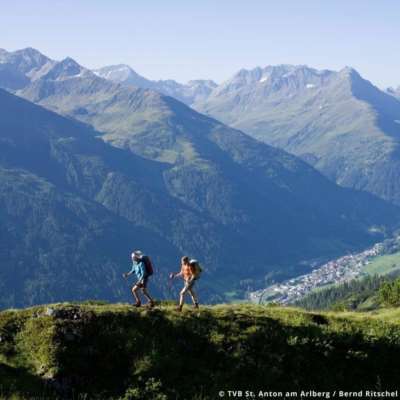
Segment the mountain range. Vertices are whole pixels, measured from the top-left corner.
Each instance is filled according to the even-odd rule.
[[[395,204],[400,204],[399,167],[400,105],[400,88],[383,91],[364,79],[354,69],[347,67],[338,72],[327,70],[318,70],[302,65],[279,65],[240,71],[230,79],[197,97],[180,97],[172,92],[166,94],[179,98],[198,111],[215,118],[264,142],[281,148],[300,157],[318,169],[326,176],[340,185],[370,192]]]
[[[154,90],[166,95],[171,96],[188,105],[194,104],[195,102],[204,100],[210,95],[211,91],[217,87],[217,84],[211,80],[192,80],[185,84],[179,83],[173,80],[162,80],[154,81],[146,79],[135,72],[129,65],[119,64],[98,69],[93,71],[96,75],[114,82],[130,86]]]
[[[137,88],[151,89],[166,95],[171,96],[187,104],[192,104],[207,98],[213,89],[217,87],[216,83],[210,80],[193,80],[183,84],[177,82],[173,80],[163,80],[153,81],[145,78],[137,73],[129,65],[119,64],[93,70],[93,73],[98,76],[112,81],[118,83]],[[50,69],[57,64],[57,61],[53,60],[32,48],[27,48],[13,52],[12,53],[0,48],[0,87],[13,91],[23,88],[48,73]]]
[[[328,258],[369,245],[399,225],[399,209],[366,193],[339,187],[296,156],[258,141],[240,131],[199,113],[177,100],[156,91],[110,81],[83,67],[70,58],[55,62],[29,49],[18,54],[19,62],[12,53],[2,54],[2,60],[13,60],[13,69],[26,78],[24,83],[13,87],[2,74],[2,86],[15,94],[0,90],[0,169],[1,234],[3,247],[0,254],[5,266],[1,271],[2,292],[0,304],[9,306],[94,297],[115,300],[129,291],[119,277],[128,268],[130,250],[138,247],[154,255],[159,274],[154,279],[154,287],[158,296],[167,296],[166,275],[172,269],[176,269],[180,255],[187,253],[200,259],[205,266],[202,296],[210,301],[223,299],[227,293],[257,286],[267,276],[296,273],[303,262],[316,258]]]
[[[283,66],[260,68],[248,71],[243,70],[212,92],[208,99],[194,106],[197,110],[212,116],[265,142],[284,149],[304,159],[332,180],[343,186],[350,187],[370,192],[395,204],[400,204],[400,167],[399,148],[400,126],[400,101],[380,90],[362,77],[353,69],[348,67],[338,72],[330,71],[319,71],[303,66]]]

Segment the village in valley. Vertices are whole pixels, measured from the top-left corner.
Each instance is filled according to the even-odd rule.
[[[359,253],[346,255],[328,262],[313,270],[309,273],[283,282],[272,285],[266,288],[249,293],[249,300],[255,303],[260,303],[272,302],[282,304],[289,304],[294,303],[313,291],[331,284],[336,284],[352,280],[362,275],[364,266],[368,264],[372,258],[382,254],[385,248],[384,243],[378,243],[373,246]]]

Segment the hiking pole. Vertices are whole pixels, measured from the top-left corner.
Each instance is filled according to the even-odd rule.
[[[128,280],[128,275],[124,274],[122,276],[124,279],[126,283],[128,288],[131,289],[131,285]],[[129,295],[129,299],[131,298]]]
[[[173,281],[174,277],[175,277],[173,273],[172,272],[169,276],[168,285],[167,284],[169,294],[172,300],[173,296],[174,298],[172,289]]]

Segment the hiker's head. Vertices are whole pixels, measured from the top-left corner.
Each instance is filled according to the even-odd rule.
[[[143,253],[139,250],[134,251],[131,255],[132,259],[133,260],[137,261],[138,260],[142,257]]]
[[[181,264],[184,265],[188,265],[189,263],[189,257],[187,256],[185,256],[181,258]]]

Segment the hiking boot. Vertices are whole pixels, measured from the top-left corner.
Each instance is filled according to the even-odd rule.
[[[199,309],[199,303],[197,302],[193,304],[193,306],[195,309]]]
[[[146,306],[149,308],[154,308],[155,306],[155,302],[152,300],[148,302]]]
[[[141,302],[135,302],[137,303],[133,304],[133,306],[138,308],[141,307]]]
[[[176,311],[177,311],[181,312],[183,307],[182,305],[178,305],[176,309]]]

